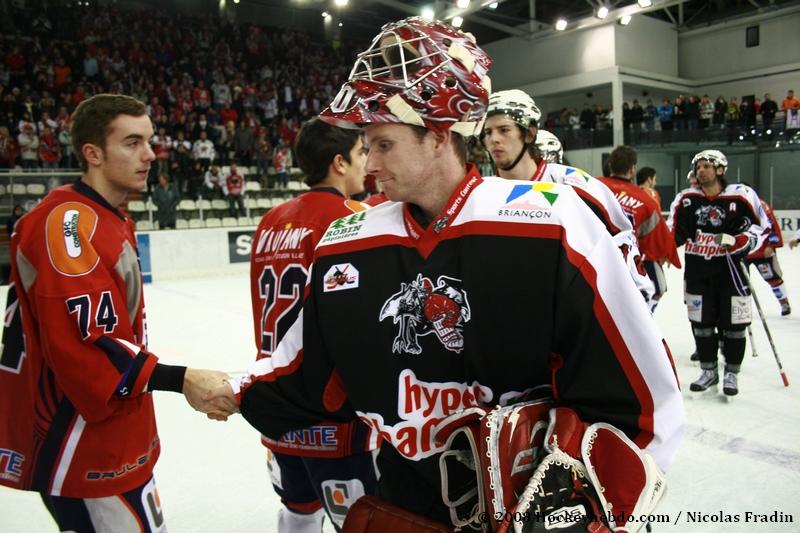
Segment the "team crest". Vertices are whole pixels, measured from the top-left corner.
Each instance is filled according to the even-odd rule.
[[[709,224],[714,227],[720,227],[724,221],[725,217],[725,212],[719,207],[712,205],[705,205],[696,210],[695,213],[697,217],[697,224],[700,226],[706,226]]]
[[[358,288],[359,284],[359,272],[351,263],[334,265],[329,268],[323,279],[323,292],[330,292]]]
[[[450,351],[460,353],[464,346],[463,325],[470,320],[471,314],[466,291],[461,288],[462,281],[445,276],[439,276],[435,287],[430,279],[419,274],[415,281],[401,284],[401,289],[390,297],[383,305],[379,315],[379,321],[391,317],[394,323],[401,326],[394,340],[392,349],[393,353],[421,354],[422,350],[417,337],[434,333],[441,343]]]

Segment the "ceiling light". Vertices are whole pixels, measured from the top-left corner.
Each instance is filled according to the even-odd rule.
[[[491,2],[488,7],[491,9],[497,9],[498,5],[498,2]]]
[[[459,16],[455,16],[452,20],[452,26],[456,28],[460,28],[462,26],[463,22],[463,18]]]
[[[323,18],[327,18],[330,17],[329,13],[325,11],[323,11],[321,15]]]
[[[609,10],[607,6],[602,6],[597,10],[596,14],[597,18],[601,19],[605,19],[608,14]]]
[[[347,5],[349,1],[350,0],[334,0],[334,4],[339,7],[343,7]]]
[[[637,2],[640,7],[645,8],[652,6],[652,0],[638,0]]]
[[[456,4],[459,9],[466,9],[469,7],[470,1],[471,0],[457,0]]]
[[[424,7],[421,12],[421,16],[424,20],[428,21],[432,21],[434,18],[434,11],[433,9],[429,7]]]
[[[234,4],[239,4],[240,0],[233,0]]]
[[[624,26],[626,26],[630,23],[632,18],[631,15],[624,15],[619,19],[619,23]]]
[[[567,25],[567,21],[566,20],[562,18],[563,19],[558,19],[555,25],[555,29],[558,31],[562,31],[566,29]]]
[[[343,23],[341,22],[339,22],[338,25],[338,27],[341,27],[339,28],[343,27]]]

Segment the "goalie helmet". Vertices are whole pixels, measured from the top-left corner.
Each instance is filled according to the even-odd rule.
[[[536,127],[541,117],[541,112],[531,96],[523,91],[516,89],[499,91],[492,94],[489,100],[489,105],[487,113],[487,117],[500,114],[503,114],[507,116],[525,130],[527,131],[529,127]]]
[[[717,150],[703,150],[694,156],[691,163],[692,173],[693,175],[696,168],[697,163],[702,160],[707,160],[716,168],[723,168],[723,174],[726,172],[728,165],[727,159],[721,151]]]
[[[475,43],[474,37],[439,21],[428,22],[418,17],[414,17],[384,25],[367,50],[359,54],[349,76],[329,106],[320,115],[321,119],[338,126],[350,128],[372,123],[403,123],[440,131],[451,130],[467,136],[477,132],[487,109],[490,90],[490,81],[487,74],[493,60]]]
[[[559,139],[552,133],[546,130],[538,129],[535,144],[543,159],[548,162],[561,164],[563,160],[563,148]]]

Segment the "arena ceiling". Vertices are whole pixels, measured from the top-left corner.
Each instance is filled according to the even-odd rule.
[[[564,17],[569,23],[567,30],[613,22],[625,13],[637,13],[672,23],[681,31],[721,23],[736,18],[766,13],[793,5],[800,5],[800,0],[652,0],[650,7],[640,8],[635,0],[497,0],[471,0],[466,10],[457,8],[457,0],[348,0],[346,7],[336,6],[336,0],[240,0],[242,4],[255,4],[266,9],[292,9],[320,13],[328,11],[349,30],[348,37],[360,39],[372,36],[383,23],[418,14],[426,7],[434,8],[437,18],[451,19],[455,14],[464,18],[463,29],[476,35],[478,42],[484,44],[513,35],[523,38],[532,38],[552,32],[555,21]],[[603,4],[609,9],[609,14],[603,22],[595,17],[596,11]],[[490,3],[497,3],[496,8],[489,7]]]

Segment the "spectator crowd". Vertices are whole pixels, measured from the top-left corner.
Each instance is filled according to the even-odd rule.
[[[157,11],[131,13],[112,6],[68,6],[63,3],[30,4],[27,10],[5,3],[0,32],[6,39],[0,39],[0,169],[18,167],[25,169],[74,168],[78,165],[71,148],[70,114],[83,99],[105,92],[131,95],[146,103],[156,133],[151,143],[158,159],[152,167],[148,190],[158,186],[160,176],[165,174],[181,194],[194,198],[206,191],[206,175],[212,166],[230,166],[234,161],[243,167],[253,167],[265,186],[269,167],[276,168],[276,184],[286,185],[293,141],[303,122],[320,111],[348,74],[353,48],[337,41],[325,44],[313,41],[308,32],[234,23],[216,15],[191,16]]]

